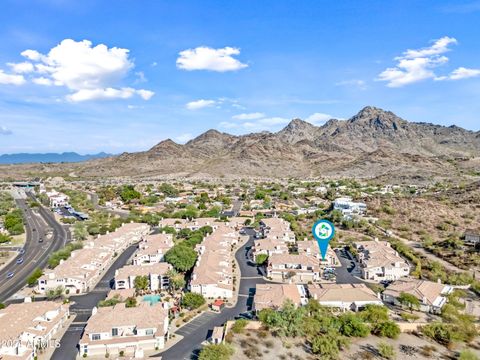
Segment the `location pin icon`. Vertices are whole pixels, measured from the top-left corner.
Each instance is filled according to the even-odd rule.
[[[334,237],[335,233],[335,229],[333,223],[327,220],[321,219],[323,220],[319,220],[313,225],[312,230],[313,235],[317,242],[319,247],[321,256],[322,256],[322,260],[325,260],[330,240]]]

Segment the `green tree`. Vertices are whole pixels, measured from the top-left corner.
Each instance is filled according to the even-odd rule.
[[[262,265],[267,261],[268,257],[268,255],[266,254],[260,254],[256,256],[256,264],[258,265]]]
[[[203,305],[206,301],[204,297],[201,294],[188,292],[184,295],[181,302],[182,306],[183,306],[189,309],[195,309]]]
[[[377,323],[381,321],[385,321],[388,320],[388,310],[385,306],[379,305],[368,304],[365,307],[359,314],[362,319],[366,322],[371,323]]]
[[[137,292],[143,291],[148,289],[150,281],[149,282],[149,278],[146,274],[145,276],[139,276],[135,277],[134,284],[134,286]]]
[[[171,291],[175,291],[181,289],[185,287],[186,283],[184,276],[184,275],[178,272],[174,269],[167,271],[166,275],[169,279],[169,287]]]
[[[399,326],[393,321],[389,320],[388,321],[378,322],[380,323],[373,324],[372,333],[378,336],[392,338],[396,339],[400,334],[400,330]]]
[[[420,302],[418,298],[417,298],[413,295],[409,293],[402,292],[398,297],[397,300],[402,306],[405,306],[410,309],[411,312],[413,312],[413,309],[419,309],[420,305]]]
[[[199,355],[199,360],[229,360],[232,355],[233,355],[234,351],[229,345],[225,344],[210,344],[203,347]]]
[[[80,222],[77,222],[74,226],[73,232],[75,240],[86,240],[88,236],[88,232],[85,224]]]
[[[338,317],[339,323],[339,332],[344,335],[348,337],[364,337],[368,336],[370,332],[370,328],[364,323],[360,317],[355,314],[347,313],[342,315]]]
[[[1,233],[0,234],[0,244],[12,241],[14,239],[11,236]]]
[[[180,243],[175,245],[169,250],[165,254],[165,261],[172,265],[176,270],[184,272],[192,269],[195,264],[197,257],[197,253],[191,248],[187,246]]]
[[[43,273],[42,269],[38,268],[36,268],[28,278],[27,281],[28,286],[32,287],[36,285],[38,280],[43,274]]]
[[[348,345],[348,340],[343,336],[334,330],[331,330],[325,334],[321,334],[313,338],[311,342],[312,352],[315,354],[319,355],[322,360],[334,360],[338,358],[341,349],[342,349]]]
[[[125,301],[125,307],[129,308],[136,307],[137,305],[137,301],[135,297],[128,297]]]
[[[123,202],[128,203],[135,199],[140,199],[141,195],[138,191],[136,191],[133,185],[124,185],[121,189],[119,194]]]

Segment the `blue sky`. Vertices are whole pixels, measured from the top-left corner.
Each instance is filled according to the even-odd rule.
[[[142,1],[4,0],[0,14],[0,153],[62,151],[89,153],[101,151],[114,152],[145,150],[167,137],[181,143],[211,128],[236,134],[262,130],[278,131],[296,116],[320,125],[330,117],[348,118],[369,104],[393,111],[405,119],[448,125],[455,124],[475,131],[480,130],[480,1],[357,1],[276,0],[248,1]]]

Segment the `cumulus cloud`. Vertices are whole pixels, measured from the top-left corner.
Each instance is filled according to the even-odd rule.
[[[474,69],[462,67],[455,69],[452,73],[447,76],[441,76],[436,78],[435,80],[457,80],[470,78],[480,76],[480,69]]]
[[[0,126],[0,135],[11,135],[12,133],[12,131],[4,126]]]
[[[252,119],[252,121],[236,122],[231,122],[225,121],[220,123],[219,126],[226,129],[233,129],[253,131],[257,131],[272,130],[273,128],[277,128],[281,125],[286,125],[290,120],[286,118],[278,117],[266,117],[259,119]]]
[[[214,106],[216,103],[216,101],[215,100],[211,100],[199,99],[201,100],[192,101],[186,104],[186,108],[189,110],[196,110],[208,107]]]
[[[450,59],[443,54],[451,51],[450,46],[458,43],[457,39],[446,36],[434,41],[430,47],[419,49],[407,49],[401,56],[394,58],[397,62],[395,67],[388,68],[378,75],[377,81],[386,81],[388,87],[400,87],[427,79],[442,80],[457,80],[480,76],[480,69],[469,69],[464,67],[460,67],[456,69],[448,75],[438,75],[434,72],[436,68],[446,64]]]
[[[21,85],[25,83],[26,81],[23,75],[13,74],[8,74],[4,72],[4,71],[0,69],[0,84],[9,85]]]
[[[129,57],[129,50],[115,47],[109,48],[103,44],[93,46],[92,42],[87,40],[77,41],[70,39],[65,39],[46,54],[30,49],[24,51],[20,54],[29,61],[8,64],[14,73],[32,73],[32,83],[47,86],[64,86],[72,92],[66,96],[67,100],[74,102],[108,99],[125,99],[137,94],[146,101],[155,94],[149,90],[118,86],[134,66],[133,62]]]
[[[184,50],[180,52],[176,62],[177,68],[190,71],[195,70],[207,70],[219,72],[223,72],[239,70],[248,66],[248,65],[241,62],[233,56],[240,54],[240,49],[231,47],[228,47],[216,49],[202,46],[197,48]]]
[[[232,116],[233,119],[238,120],[253,120],[265,117],[265,114],[260,112],[255,112],[253,113],[244,113]]]
[[[313,113],[304,120],[315,125],[321,125],[323,124],[334,117],[328,114],[322,113]]]

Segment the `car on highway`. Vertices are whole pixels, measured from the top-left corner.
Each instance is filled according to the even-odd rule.
[[[16,263],[18,264],[22,264],[24,260],[23,257],[18,259],[17,259]]]
[[[43,238],[41,238],[43,237],[39,238],[39,243],[42,243],[43,242]]]
[[[25,249],[23,248],[22,248],[18,251],[20,252],[18,253],[23,255],[25,253]]]
[[[14,276],[14,272],[8,272],[7,275],[8,280],[9,279],[13,277]]]

